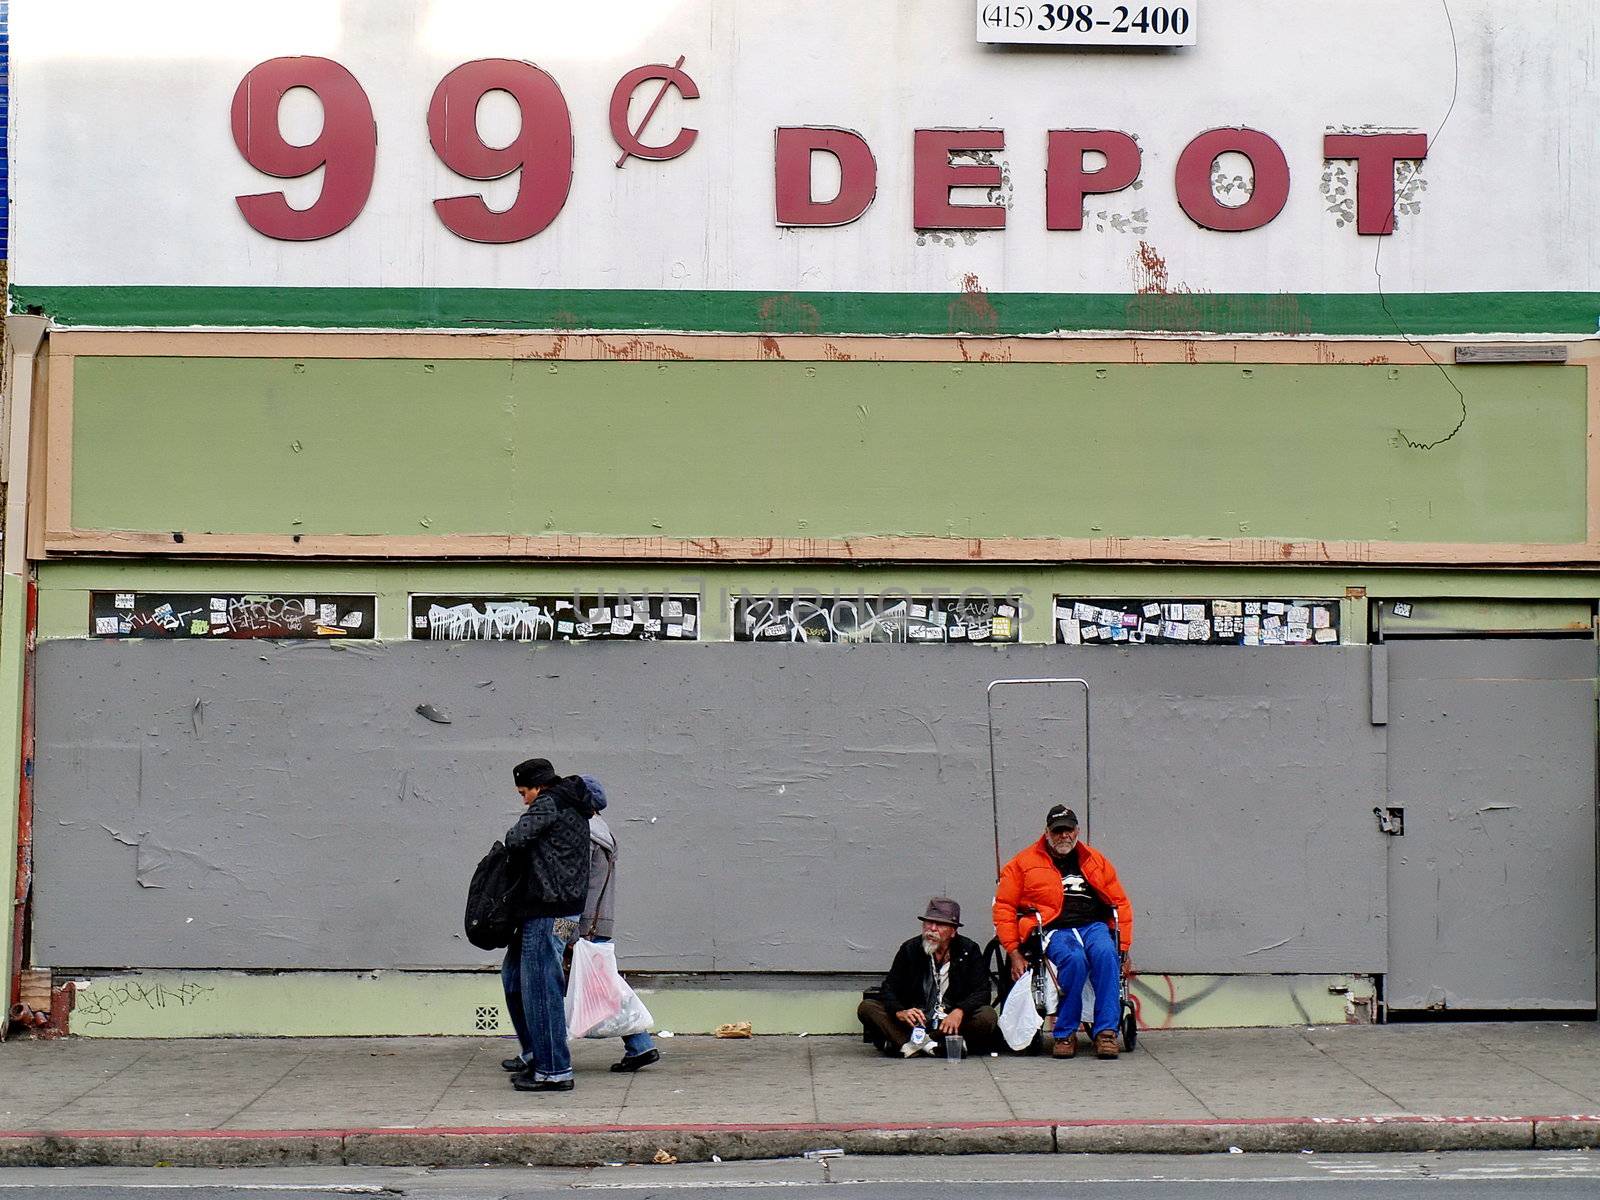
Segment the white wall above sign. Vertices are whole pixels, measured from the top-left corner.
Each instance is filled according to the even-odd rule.
[[[1161,0],[1157,3],[1117,2],[1106,0],[1053,3],[996,3],[991,0],[977,0],[977,40],[982,43],[1052,46],[1110,46],[1152,48],[1196,46],[1197,0]]]

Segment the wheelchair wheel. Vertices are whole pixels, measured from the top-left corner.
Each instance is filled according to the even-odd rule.
[[[1122,1038],[1125,1050],[1132,1052],[1136,1047],[1138,1032],[1136,1017],[1132,1005],[1124,1005],[1122,1021]]]
[[[995,1006],[997,1011],[1002,1009],[1012,986],[1008,957],[1000,944],[998,938],[992,938],[984,950],[985,961],[995,995]]]

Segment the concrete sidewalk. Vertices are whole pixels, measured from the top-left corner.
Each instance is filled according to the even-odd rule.
[[[516,1094],[498,1064],[512,1046],[504,1038],[13,1042],[0,1047],[0,1165],[351,1163],[367,1165],[578,1164],[651,1160],[659,1150],[689,1160],[780,1157],[832,1146],[861,1154],[1110,1151],[1495,1149],[1600,1146],[1600,1024],[1549,1022],[1149,1032],[1120,1060],[983,1057],[957,1063],[887,1060],[850,1037],[664,1038],[662,1063],[635,1075],[610,1074],[618,1043],[581,1043],[576,1049],[578,1088],[570,1094]]]

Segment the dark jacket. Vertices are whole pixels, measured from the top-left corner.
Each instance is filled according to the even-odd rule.
[[[588,886],[590,862],[589,818],[595,812],[586,786],[576,775],[558,780],[539,795],[507,833],[504,842],[510,853],[525,855],[526,871],[524,917],[546,916],[575,917],[583,912]]]
[[[919,936],[909,939],[901,945],[882,985],[882,1002],[891,1014],[909,1008],[921,1008],[931,1016],[932,960],[924,949]],[[982,951],[974,941],[958,934],[950,943],[950,974],[947,995],[947,1009],[959,1008],[969,1017],[977,1007],[990,1004],[991,984]]]

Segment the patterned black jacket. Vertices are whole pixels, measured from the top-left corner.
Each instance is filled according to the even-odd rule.
[[[590,870],[590,839],[588,821],[595,811],[587,787],[578,776],[562,778],[543,791],[505,835],[504,844],[511,853],[525,856],[526,869],[524,919],[536,916],[577,917],[584,910]]]

